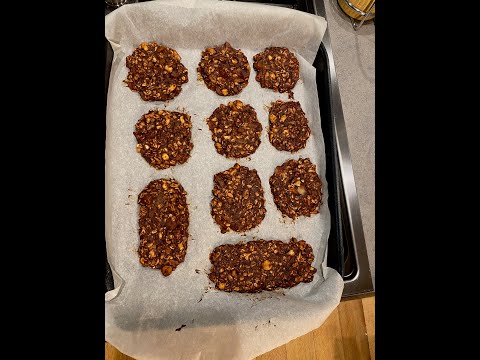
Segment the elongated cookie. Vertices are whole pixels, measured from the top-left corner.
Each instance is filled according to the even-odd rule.
[[[294,237],[287,243],[277,240],[256,240],[245,243],[219,245],[209,254],[212,265],[209,275],[209,279],[214,282],[217,289],[229,292],[233,291],[240,292],[255,293],[264,290],[273,290],[277,288],[290,288],[302,282],[311,282],[317,270],[312,265],[314,258],[312,247],[303,240],[298,241]]]
[[[186,192],[180,184],[174,180],[162,179],[151,181],[138,196],[139,212],[139,230],[140,242],[138,250],[140,262],[143,266],[155,269],[160,269],[164,276],[169,276],[184,259],[186,254],[187,248],[189,220],[189,215],[186,197]]]

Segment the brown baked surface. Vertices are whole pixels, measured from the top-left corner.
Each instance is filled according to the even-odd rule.
[[[175,165],[185,163],[188,159],[193,146],[191,139],[191,131],[192,123],[189,115],[178,112],[172,112],[164,110],[152,110],[142,116],[136,124],[134,134],[138,142],[136,149],[149,164],[157,169],[165,169]]]
[[[197,70],[203,79],[207,87],[211,90],[215,91],[218,95],[227,96],[239,94],[243,88],[247,86],[250,73],[250,66],[246,57],[241,50],[233,48],[227,41],[221,46],[206,48],[202,53],[201,59],[199,64]]]
[[[126,65],[129,71],[125,82],[132,91],[138,92],[143,100],[148,101],[163,101],[170,100],[177,96],[181,91],[181,86],[188,81],[188,71],[184,65],[180,62],[181,58],[179,54],[173,49],[158,44],[154,42],[150,43],[143,42],[134,50],[132,54],[126,57]]]
[[[253,68],[257,71],[256,78],[263,88],[269,88],[281,93],[289,92],[291,97],[294,95],[290,92],[295,86],[299,78],[299,62],[295,55],[286,48],[282,47],[269,47],[262,52],[254,56],[254,61]]]
[[[214,220],[220,227],[222,233],[232,230],[237,232],[241,232],[249,230],[260,224],[264,218],[266,213],[264,193],[261,182],[256,170],[252,170],[247,167],[236,164],[230,168],[214,175],[214,187],[212,191],[213,197],[211,201],[211,214]]]
[[[240,158],[245,157],[254,153],[260,144],[260,138],[262,126],[258,120],[255,110],[249,104],[244,104],[239,100],[229,102],[227,106],[222,104],[217,108],[207,120],[209,128],[212,133],[212,140],[214,141],[216,152],[229,158]]]
[[[140,262],[143,266],[161,270],[162,274],[166,276],[170,275],[185,258],[187,247],[189,220],[189,215],[186,197],[186,192],[180,184],[174,180],[159,179],[151,182],[146,186],[138,196],[139,212],[139,226],[140,244],[138,250]]]
[[[229,292],[231,291],[253,293],[280,288],[290,288],[302,282],[311,282],[317,270],[311,266],[314,259],[312,247],[303,240],[298,241],[294,237],[287,243],[277,240],[256,240],[245,243],[219,245],[209,254],[212,265],[209,275],[209,279],[214,282],[217,289]]]
[[[299,102],[292,101],[284,102],[280,100],[273,103],[269,111],[269,138],[271,143],[277,150],[295,152],[305,147],[311,132],[308,125],[308,121],[303,110]]]
[[[300,216],[309,216],[319,213],[318,207],[322,202],[322,183],[317,173],[315,164],[312,164],[309,158],[301,159],[297,160],[289,160],[276,167],[274,174],[270,177],[269,181],[274,201],[277,207],[282,213],[282,214],[294,219]]]

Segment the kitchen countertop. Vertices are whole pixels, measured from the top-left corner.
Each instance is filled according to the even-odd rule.
[[[253,360],[347,360],[351,359],[360,360],[375,360],[375,296],[370,296],[359,299],[342,300],[339,305],[320,327],[308,333],[257,357]],[[135,360],[119,351],[109,343],[105,343],[105,360]]]
[[[366,244],[373,283],[375,287],[375,27],[373,22],[363,24],[359,30],[354,31],[349,18],[342,11],[335,0],[324,0],[331,43],[344,116],[354,175],[361,213]]]

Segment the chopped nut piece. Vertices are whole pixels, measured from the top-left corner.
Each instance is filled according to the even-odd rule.
[[[171,274],[173,270],[171,266],[163,266],[161,270],[162,274],[165,276],[167,276]]]
[[[215,48],[208,48],[204,50],[199,64],[197,70],[203,79],[207,87],[222,96],[235,95],[240,93],[244,87],[248,86],[248,80],[250,73],[250,67],[247,59],[241,50],[233,48],[227,41],[226,43]]]
[[[266,213],[264,193],[261,185],[261,181],[256,170],[252,170],[246,167],[235,164],[234,166],[223,172],[214,175],[214,187],[212,191],[213,197],[211,204],[211,214],[214,220],[220,227],[221,232],[224,233],[230,230],[241,232],[249,230],[259,225],[264,218]],[[243,196],[247,190],[247,199]],[[251,184],[251,189],[246,186]]]
[[[240,158],[249,156],[255,152],[261,142],[260,138],[262,129],[262,126],[258,120],[255,110],[249,105],[238,100],[233,102],[229,102],[227,106],[221,104],[207,120],[217,152],[229,158]]]
[[[270,270],[272,267],[271,263],[269,262],[271,261],[265,260],[262,264],[263,269],[266,270]]]
[[[188,81],[188,71],[184,65],[180,62],[180,57],[176,51],[168,47],[159,45],[154,42],[149,44],[142,42],[140,46],[134,50],[132,54],[126,57],[126,65],[129,70],[127,77],[124,81],[132,91],[138,92],[143,100],[148,101],[163,101],[170,100],[177,96],[181,91],[181,86]]]
[[[300,216],[310,216],[319,212],[318,208],[322,201],[322,183],[316,171],[316,166],[312,164],[309,158],[304,159],[300,158],[299,160],[288,160],[281,165],[277,166],[269,181],[274,201],[277,207],[282,213],[282,214],[294,219]],[[300,181],[294,179],[302,179]]]
[[[185,258],[187,247],[186,239],[188,238],[189,217],[188,206],[186,200],[186,193],[181,185],[174,180],[160,179],[151,182],[146,186],[138,196],[139,212],[139,230],[140,242],[138,250],[141,265],[155,269],[160,269],[164,276],[170,275]]]
[[[286,102],[279,100],[273,103],[269,111],[269,138],[271,143],[277,150],[284,151],[295,152],[301,149],[305,148],[308,139],[311,133],[306,116],[301,107],[299,102],[290,101]],[[279,117],[281,121],[274,121]]]
[[[312,265],[314,258],[312,247],[303,240],[298,241],[293,237],[288,244],[278,240],[260,240],[250,241],[246,243],[228,244],[218,246],[210,253],[210,261],[212,265],[209,275],[209,279],[214,282],[217,289],[229,292],[234,291],[240,292],[255,293],[265,290],[273,290],[277,288],[289,288],[295,286],[301,282],[311,282],[317,270]],[[295,257],[287,257],[283,255],[289,250],[297,253],[301,256]]]
[[[191,139],[191,123],[190,116],[182,113],[163,110],[164,111],[150,111],[146,114],[136,123],[135,128],[134,135],[138,143],[136,149],[149,164],[159,170],[168,168],[175,165],[185,163],[188,159],[193,146]]]

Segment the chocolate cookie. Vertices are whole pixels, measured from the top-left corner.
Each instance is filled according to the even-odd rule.
[[[316,166],[312,164],[309,158],[304,159],[300,158],[299,160],[288,160],[281,165],[276,167],[274,174],[270,177],[269,181],[274,201],[277,207],[282,213],[282,214],[294,219],[300,216],[310,216],[319,212],[318,208],[322,201],[322,183],[316,171]]]
[[[151,182],[146,186],[138,196],[139,212],[139,227],[140,243],[138,251],[140,262],[143,266],[155,269],[160,269],[164,276],[170,275],[185,258],[187,247],[189,220],[189,214],[186,199],[186,193],[182,186],[174,180],[160,179]]]
[[[173,99],[180,93],[182,84],[188,82],[188,71],[184,65],[180,62],[181,58],[179,54],[173,49],[158,44],[154,42],[148,44],[142,41],[141,45],[134,50],[133,54],[126,57],[126,65],[129,69],[128,77],[124,81],[132,91],[138,92],[143,100],[148,101],[164,101]]]
[[[190,156],[193,145],[191,141],[191,129],[192,125],[189,115],[182,113],[163,110],[154,111],[152,110],[142,116],[142,118],[136,123],[134,134],[138,143],[136,149],[149,164],[159,170],[168,168],[177,164],[181,164],[186,162]]]
[[[273,103],[269,111],[269,138],[271,143],[277,150],[295,152],[305,147],[311,132],[308,125],[308,121],[301,107],[299,102],[290,101],[286,102],[279,100]]]
[[[317,270],[311,266],[314,259],[312,247],[303,240],[298,241],[293,237],[288,244],[278,240],[260,240],[250,241],[246,243],[228,244],[217,246],[210,255],[212,265],[209,275],[209,279],[214,282],[217,289],[228,292],[234,291],[239,292],[255,293],[264,290],[273,290],[277,288],[290,288],[302,282],[311,282]]]
[[[213,48],[213,47],[205,49],[202,53],[202,57],[197,70],[202,77],[206,85],[209,89],[214,91],[219,95],[224,96],[235,95],[241,92],[243,88],[247,86],[250,73],[250,66],[246,57],[241,50],[233,48],[227,41],[224,45]]]
[[[224,171],[214,175],[214,187],[212,191],[213,197],[211,201],[211,214],[215,221],[220,227],[222,233],[232,230],[237,232],[241,232],[249,230],[260,224],[264,218],[266,213],[264,193],[261,182],[256,170],[252,170],[247,167],[236,164],[234,166]]]
[[[244,104],[239,100],[228,103],[228,106],[221,104],[207,120],[208,125],[212,134],[212,139],[215,144],[215,148],[218,153],[229,158],[240,158],[245,157],[254,153],[260,144],[260,138],[262,126],[257,119],[257,115],[254,109],[248,104]]]
[[[269,47],[262,52],[254,56],[254,68],[257,72],[256,76],[256,80],[260,83],[262,88],[269,88],[281,93],[288,92],[290,97],[294,95],[291,91],[295,86],[299,78],[299,62],[295,55],[286,48],[282,47]]]

